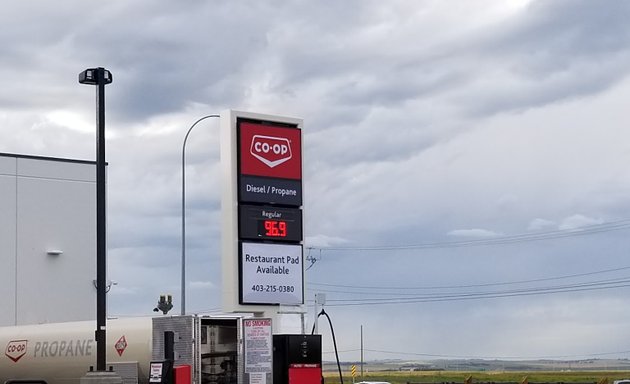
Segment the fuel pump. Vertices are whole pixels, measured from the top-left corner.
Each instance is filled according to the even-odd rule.
[[[321,335],[287,334],[278,334],[273,336],[273,384],[321,384],[322,370],[322,358]]]

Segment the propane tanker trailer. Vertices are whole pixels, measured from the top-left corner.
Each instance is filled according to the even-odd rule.
[[[126,383],[149,383],[150,362],[164,360],[164,332],[169,331],[174,333],[174,351],[175,365],[190,365],[193,384],[228,384],[237,382],[240,354],[237,347],[242,323],[240,317],[163,316],[165,317],[114,319],[107,321],[107,368],[111,367]],[[5,348],[0,360],[0,384],[7,383],[44,382],[48,384],[78,384],[96,362],[95,320],[48,324],[0,327],[0,348]]]

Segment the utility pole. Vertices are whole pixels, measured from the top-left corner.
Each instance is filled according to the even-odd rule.
[[[361,367],[360,369],[361,377],[363,380],[363,367],[364,363],[363,346],[363,325],[361,325],[360,330],[360,337],[361,355]]]

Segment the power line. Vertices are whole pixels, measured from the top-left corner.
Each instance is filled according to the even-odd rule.
[[[471,300],[490,299],[551,294],[560,293],[588,291],[623,288],[630,287],[630,279],[626,279],[607,282],[595,282],[563,286],[536,288],[520,290],[470,293],[454,294],[441,294],[410,297],[379,298],[359,299],[327,299],[327,306],[352,306],[375,305],[410,304],[433,302],[442,302]]]
[[[535,287],[509,290],[497,291],[458,293],[438,293],[428,294],[406,293],[381,293],[385,295],[398,295],[413,296],[421,298],[463,297],[468,296],[495,294],[504,294],[536,292],[551,291],[587,287],[598,287],[616,284],[630,283],[630,277],[623,278],[609,279],[597,281],[584,282],[565,285],[561,285],[541,287]],[[379,292],[347,292],[339,291],[336,293],[357,294],[379,294]],[[358,300],[389,300],[393,298],[377,298],[375,299],[355,299]],[[344,301],[344,299],[332,299],[331,301]]]
[[[451,291],[473,288],[482,288],[548,281],[554,281],[579,277],[590,276],[628,270],[630,266],[620,267],[596,271],[545,278],[534,279],[496,283],[476,284],[432,287],[405,287],[359,286],[316,283],[321,286],[336,288],[346,288],[345,290],[318,288],[318,292],[338,293],[344,295],[361,295],[382,296],[386,297],[328,299],[329,305],[333,306],[348,305],[367,305],[402,304],[428,302],[473,300],[560,293],[582,291],[623,288],[630,284],[630,277],[626,276],[556,285],[536,286],[513,289],[455,292]],[[411,292],[409,291],[422,291],[430,289],[440,289],[448,291],[427,293]],[[309,288],[310,292],[316,290]]]
[[[576,277],[592,276],[593,275],[621,271],[630,269],[630,266],[616,268],[596,271],[583,273],[557,276],[553,277],[524,280],[522,280],[476,284],[441,286],[408,287],[362,286],[334,284],[312,282],[308,285],[330,287],[360,289],[372,289],[395,290],[419,290],[442,289],[456,289],[467,288],[484,287],[508,285],[523,284],[539,282],[575,278]]]
[[[307,247],[308,250],[347,251],[372,251],[395,250],[431,249],[501,245],[563,238],[570,237],[590,235],[618,230],[621,230],[630,228],[630,219],[623,219],[621,220],[570,229],[559,230],[512,235],[483,239],[456,241],[425,243],[406,245],[357,246],[335,246],[319,247],[311,246]]]

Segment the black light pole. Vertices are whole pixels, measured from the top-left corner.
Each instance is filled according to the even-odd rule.
[[[96,185],[97,189],[96,193],[97,239],[97,276],[96,280],[97,298],[97,327],[95,333],[95,337],[97,345],[97,352],[96,371],[106,371],[106,246],[106,191],[105,130],[105,85],[111,83],[113,79],[111,73],[102,67],[85,70],[79,74],[79,84],[96,85],[97,138],[96,153]]]

